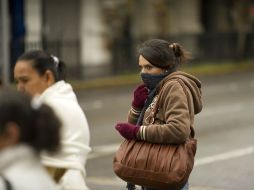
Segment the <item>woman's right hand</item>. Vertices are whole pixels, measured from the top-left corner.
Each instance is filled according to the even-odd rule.
[[[148,96],[148,88],[144,85],[146,84],[141,84],[143,85],[140,85],[135,89],[134,94],[134,98],[132,102],[132,106],[135,108],[143,108],[143,107]]]

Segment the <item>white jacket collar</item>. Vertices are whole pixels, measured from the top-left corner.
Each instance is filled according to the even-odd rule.
[[[77,101],[76,95],[75,95],[71,86],[71,85],[62,80],[55,83],[51,86],[46,89],[42,94],[37,96],[38,100],[43,102],[45,100],[49,97],[52,98],[64,98],[64,99],[68,98],[68,100],[73,100]]]
[[[2,171],[8,168],[14,164],[16,164],[24,162],[30,162],[34,160],[37,160],[38,158],[36,154],[33,150],[32,148],[27,145],[21,144],[23,145],[16,145],[12,147],[4,148],[4,149],[0,151],[0,171]]]

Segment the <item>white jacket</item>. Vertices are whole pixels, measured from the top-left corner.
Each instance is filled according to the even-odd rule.
[[[72,89],[71,85],[63,81],[59,81],[45,90],[43,93],[36,98],[38,102],[45,103],[51,107],[52,107],[56,114],[60,119],[62,123],[61,140],[62,149],[58,154],[54,155],[49,155],[43,154],[42,159],[43,164],[50,167],[64,168],[68,169],[62,178],[60,182],[62,185],[63,189],[70,190],[86,190],[88,189],[85,182],[86,173],[85,171],[85,167],[87,156],[91,148],[89,147],[90,135],[87,119],[78,102],[75,94]]]
[[[50,177],[45,169],[41,164],[39,156],[35,154],[35,152],[29,146],[25,145],[18,145],[8,148],[6,148],[0,151],[0,172],[11,184],[13,190],[58,190],[57,186],[53,180]],[[6,190],[6,188],[2,178],[0,176],[0,190]]]

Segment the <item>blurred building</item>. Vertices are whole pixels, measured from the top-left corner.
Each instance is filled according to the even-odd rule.
[[[254,47],[253,43],[254,41],[254,4],[253,0],[20,0],[10,0],[11,40],[11,59],[13,63],[19,54],[26,50],[38,48],[42,48],[58,56],[65,61],[73,77],[90,77],[127,72],[135,68],[137,64],[136,55],[136,48],[139,43],[150,38],[162,38],[174,42],[179,42],[188,50],[192,52],[197,61],[202,60],[239,59],[253,57]]]

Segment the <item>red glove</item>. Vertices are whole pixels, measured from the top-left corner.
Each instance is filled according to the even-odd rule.
[[[148,96],[148,90],[146,86],[144,85],[146,84],[143,84],[139,86],[135,89],[134,94],[134,98],[132,102],[132,106],[135,108],[143,108],[145,102]]]
[[[129,139],[136,139],[138,131],[139,131],[140,126],[133,125],[128,123],[117,123],[115,127],[115,128],[124,138]]]

